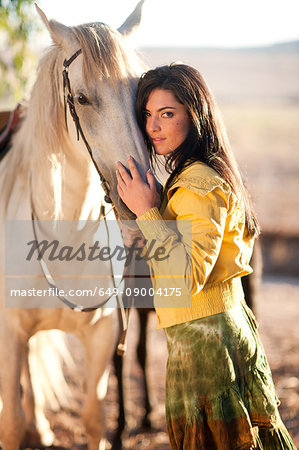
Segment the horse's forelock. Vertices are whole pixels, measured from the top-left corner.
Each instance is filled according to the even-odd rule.
[[[104,78],[108,78],[112,81],[118,81],[122,78],[124,82],[133,76],[140,75],[140,69],[141,65],[137,57],[127,45],[125,41],[119,33],[102,23],[94,23],[90,24],[82,25],[72,28],[72,29],[82,51],[83,59],[83,79],[86,84],[92,79]]]

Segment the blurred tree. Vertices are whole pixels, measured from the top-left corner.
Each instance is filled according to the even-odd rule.
[[[23,96],[35,60],[34,53],[30,50],[29,39],[32,32],[39,29],[33,12],[34,0],[0,0],[0,77],[1,81],[0,86],[0,97],[5,97],[10,104],[20,100]]]

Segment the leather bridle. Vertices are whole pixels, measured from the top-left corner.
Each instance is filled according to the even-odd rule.
[[[100,178],[100,182],[105,194],[104,198],[106,203],[113,203],[110,196],[110,190],[109,185],[107,181],[99,169],[94,159],[91,148],[85,136],[80,123],[80,120],[75,108],[75,105],[70,83],[68,72],[69,67],[74,60],[82,53],[82,49],[78,49],[69,59],[65,59],[63,63],[63,80],[64,100],[65,122],[67,128],[67,105],[69,106],[69,110],[75,124],[77,133],[77,141],[81,135],[81,137],[88,151],[95,168]]]
[[[75,108],[74,98],[72,92],[68,72],[69,67],[74,60],[83,52],[80,48],[69,59],[65,59],[63,63],[63,72],[64,107],[66,128],[68,129],[67,122],[67,105],[69,106],[69,110],[77,131],[77,140],[81,137],[89,153],[90,157],[99,176],[101,186],[103,189],[105,194],[104,199],[106,203],[112,203],[112,209],[115,209],[115,207],[110,196],[110,189],[109,184],[99,169],[94,159],[91,148],[85,136],[80,123],[80,120]],[[102,307],[109,301],[114,294],[110,295],[102,302],[94,306],[85,308],[85,307],[73,303],[65,297],[57,294],[58,289],[51,275],[45,262],[42,258],[39,258],[42,271],[50,287],[55,290],[57,297],[66,305],[74,311],[86,312],[90,312]],[[126,350],[126,337],[130,307],[125,309],[121,300],[116,296],[117,300],[119,307],[118,307],[120,327],[121,332],[117,350],[118,354],[122,355]],[[31,197],[32,220],[34,236],[37,242],[38,242],[35,224],[35,216],[33,202]],[[106,223],[106,215],[102,208],[102,213],[101,217],[104,218],[108,237],[109,235],[108,227]],[[115,287],[114,277],[113,275],[113,281]],[[122,282],[124,277],[123,276],[120,282]],[[116,209],[115,214],[117,216]]]

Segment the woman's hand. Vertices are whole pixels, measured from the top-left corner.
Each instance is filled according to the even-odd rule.
[[[132,157],[129,156],[128,163],[131,174],[131,176],[121,162],[117,162],[117,168],[116,173],[118,184],[117,188],[121,199],[133,213],[135,213],[137,217],[142,215],[150,209],[155,206],[156,200],[156,186],[155,179],[150,170],[148,170],[146,175],[147,179],[147,183],[143,181],[134,161]]]

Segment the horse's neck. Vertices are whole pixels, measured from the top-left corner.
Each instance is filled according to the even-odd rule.
[[[99,215],[101,200],[100,186],[97,182],[97,177],[88,156],[79,156],[69,151],[63,154],[58,152],[57,156],[35,163],[31,179],[32,198],[35,212],[38,218],[48,220],[57,219],[72,220],[97,218]]]

